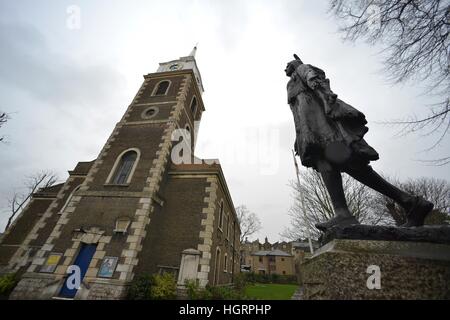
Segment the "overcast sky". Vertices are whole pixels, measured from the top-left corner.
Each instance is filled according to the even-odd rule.
[[[264,229],[254,238],[268,236],[270,241],[280,240],[279,234],[289,223],[288,210],[292,202],[289,180],[295,179],[291,150],[295,137],[292,115],[286,100],[286,84],[285,67],[295,52],[306,62],[324,69],[330,79],[333,90],[345,101],[365,113],[371,128],[365,139],[380,153],[380,160],[372,164],[380,172],[402,179],[425,176],[450,179],[450,168],[424,166],[418,159],[435,159],[448,155],[448,138],[431,152],[422,152],[437,138],[419,136],[395,137],[396,130],[376,122],[425,113],[425,104],[432,102],[421,94],[423,88],[412,83],[393,86],[387,83],[381,70],[379,48],[342,42],[334,18],[327,13],[328,1],[234,1],[168,1],[91,1],[10,1],[0,0],[0,110],[9,112],[11,119],[0,131],[0,135],[6,135],[7,144],[0,144],[0,208],[7,208],[7,198],[16,190],[20,190],[26,176],[43,169],[52,169],[64,181],[77,162],[94,160],[140,86],[144,74],[156,71],[159,63],[187,55],[195,44],[199,43],[196,57],[205,88],[203,97],[206,109],[200,127],[196,153],[200,158],[219,158],[235,205],[243,204],[259,215]],[[81,10],[80,28],[74,28],[68,10],[72,4]],[[0,231],[5,227],[7,215],[5,209],[0,215]]]

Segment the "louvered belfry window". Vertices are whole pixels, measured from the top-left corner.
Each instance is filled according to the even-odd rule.
[[[197,106],[197,99],[194,97],[191,104],[191,111],[193,115],[195,114]]]
[[[163,81],[159,83],[155,93],[155,95],[166,95],[168,88],[170,84],[170,82],[168,81]]]
[[[126,184],[132,169],[137,157],[137,153],[134,151],[129,151],[123,155],[117,168],[114,176],[113,183],[116,184]]]

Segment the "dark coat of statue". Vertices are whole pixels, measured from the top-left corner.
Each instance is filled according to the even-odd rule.
[[[320,173],[326,186],[333,204],[335,215],[334,219],[315,225],[323,231],[336,225],[345,225],[358,224],[357,220],[349,211],[345,198],[342,186],[341,172],[345,172],[366,185],[391,198],[401,205],[408,212],[407,221],[405,227],[423,226],[425,216],[434,208],[431,203],[419,197],[408,194],[387,182],[370,167],[369,162],[379,159],[378,153],[363,139],[368,130],[366,126],[367,122],[363,113],[343,101],[331,90],[330,83],[322,69],[304,63],[295,55],[296,59],[290,62],[285,70],[287,75],[290,79],[287,86],[288,102],[293,113],[296,132],[295,151],[299,155],[304,166],[313,168]]]

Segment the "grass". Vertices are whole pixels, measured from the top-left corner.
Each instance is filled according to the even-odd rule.
[[[292,296],[298,288],[298,285],[284,284],[255,284],[247,286],[245,290],[245,294],[248,298],[252,299],[267,300],[290,300]]]

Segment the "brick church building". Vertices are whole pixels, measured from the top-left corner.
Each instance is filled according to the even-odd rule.
[[[167,272],[174,273],[181,288],[187,279],[197,279],[201,286],[229,284],[239,269],[240,231],[233,203],[221,168],[217,161],[198,160],[187,148],[175,149],[182,145],[195,148],[196,122],[200,121],[202,114],[205,110],[202,99],[203,88],[201,76],[195,62],[195,48],[189,56],[160,64],[157,72],[146,75],[141,87],[95,160],[90,162],[79,162],[64,183],[40,190],[33,195],[26,208],[2,236],[0,244],[0,273],[17,272],[21,279],[9,298],[14,299],[121,299],[126,297],[127,288],[132,280],[140,275]],[[81,282],[77,288],[70,284],[77,271]]]

